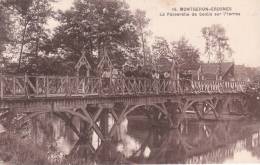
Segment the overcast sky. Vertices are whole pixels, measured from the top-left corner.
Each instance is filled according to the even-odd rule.
[[[209,26],[213,24],[219,24],[223,25],[230,40],[230,45],[234,51],[233,58],[236,64],[245,64],[248,66],[260,66],[260,0],[125,0],[133,10],[139,8],[146,11],[147,16],[151,19],[149,29],[153,32],[154,36],[161,36],[170,41],[176,41],[182,36],[188,39],[195,47],[199,48],[202,53],[204,52],[204,47],[205,43],[202,37],[201,32],[202,27]],[[189,16],[160,16],[161,13],[173,12],[171,8],[175,8],[179,9],[181,7],[232,7],[232,11],[229,13],[240,13],[240,16],[199,16],[195,17]],[[59,0],[54,6],[55,9],[67,10],[72,6],[74,0]],[[55,22],[51,21],[49,26],[56,26]]]

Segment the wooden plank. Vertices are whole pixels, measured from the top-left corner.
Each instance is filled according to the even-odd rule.
[[[22,92],[23,90],[25,94],[24,88],[25,90],[25,83],[23,80],[23,86],[20,81],[25,79],[16,78],[15,84],[16,87],[15,88],[17,89],[17,87],[16,85],[18,85],[19,88]]]
[[[27,83],[32,89],[34,93],[37,93],[35,86],[34,86],[28,77],[26,77],[26,81]],[[26,85],[26,84],[25,83],[25,85]]]
[[[103,110],[103,108],[99,108],[95,115],[94,115],[93,120],[95,123]]]
[[[50,96],[49,95],[49,77],[47,75],[45,78],[46,85],[45,87],[46,97]]]

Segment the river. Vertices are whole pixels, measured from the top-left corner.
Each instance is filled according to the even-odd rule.
[[[260,163],[260,122],[246,119],[237,121],[199,121],[190,119],[183,121],[178,129],[167,129],[164,124],[154,127],[146,120],[132,118],[126,119],[119,125],[118,137],[107,142],[102,143],[94,131],[89,135],[88,142],[78,143],[77,138],[67,127],[63,126],[61,121],[53,119],[51,123],[47,121],[42,124],[37,124],[29,134],[31,138],[22,138],[30,142],[36,149],[46,152],[47,158],[51,164],[74,164],[68,162],[80,162],[80,164],[131,164],[135,163],[140,164],[163,164],[190,163],[194,164],[209,163]],[[5,133],[0,125],[1,136]],[[3,146],[0,146],[0,153],[3,153]],[[110,125],[114,121],[110,119]],[[12,157],[9,162],[12,162]]]

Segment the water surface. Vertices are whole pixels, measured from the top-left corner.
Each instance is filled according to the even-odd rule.
[[[57,163],[80,162],[83,164],[130,164],[134,163],[141,164],[163,164],[190,163],[194,164],[209,163],[260,163],[260,122],[247,120],[231,121],[209,121],[185,120],[181,123],[179,129],[169,129],[163,124],[156,126],[152,126],[150,122],[146,120],[133,118],[125,119],[120,125],[118,131],[117,136],[105,142],[101,142],[96,133],[92,131],[84,142],[79,142],[77,137],[70,128],[65,125],[61,120],[53,120],[37,124],[33,128],[31,141],[40,149],[46,151],[48,158],[53,164]],[[111,117],[108,123],[113,124]]]

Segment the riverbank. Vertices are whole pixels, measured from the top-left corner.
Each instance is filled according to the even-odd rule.
[[[17,164],[32,165],[47,165],[49,164],[45,150],[41,149],[34,145],[29,141],[25,141],[18,136],[14,134],[6,132],[1,134],[0,139],[0,162],[2,162],[6,165],[7,164],[13,165]]]

